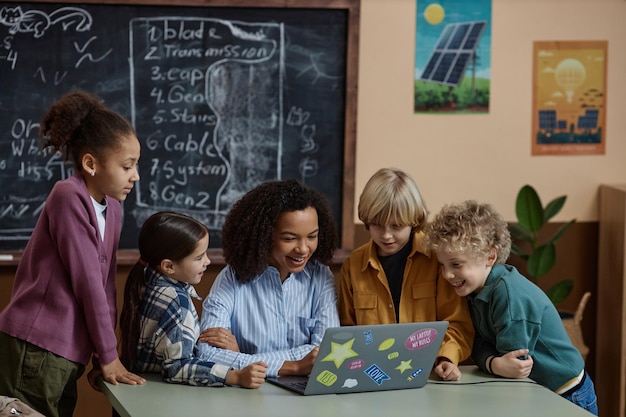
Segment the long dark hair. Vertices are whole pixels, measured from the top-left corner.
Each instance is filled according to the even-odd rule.
[[[173,261],[180,261],[195,251],[198,242],[208,234],[207,228],[194,218],[175,212],[163,211],[151,215],[143,224],[138,236],[138,246],[140,258],[129,273],[124,290],[124,301],[120,319],[121,341],[121,361],[129,370],[134,368],[135,359],[139,336],[139,312],[146,285],[144,270],[148,267],[160,272],[160,264],[163,259],[169,259]]]
[[[267,268],[272,241],[273,228],[279,217],[283,212],[303,210],[311,206],[317,211],[319,231],[318,246],[312,257],[329,266],[338,243],[338,238],[335,224],[326,199],[321,193],[295,180],[281,180],[262,183],[247,193],[233,205],[226,217],[222,232],[223,252],[226,263],[234,268],[240,281],[245,282],[252,279]]]

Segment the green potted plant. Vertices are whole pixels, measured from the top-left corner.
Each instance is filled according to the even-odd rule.
[[[575,219],[571,220],[563,225],[552,235],[546,238],[544,228],[551,218],[560,212],[566,200],[566,196],[561,196],[552,200],[544,207],[536,190],[531,185],[525,185],[519,190],[516,201],[516,208],[517,224],[510,224],[509,228],[513,242],[511,252],[526,262],[527,277],[537,285],[538,279],[548,273],[555,265],[557,256],[555,244],[575,221]],[[564,279],[545,291],[548,296],[555,306],[561,303],[571,292],[573,288],[573,279]]]

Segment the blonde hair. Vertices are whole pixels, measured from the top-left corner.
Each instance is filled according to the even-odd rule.
[[[428,213],[423,199],[416,183],[409,175],[400,169],[392,168],[381,168],[367,182],[360,197],[358,208],[359,219],[368,227],[372,224],[379,225],[387,225],[391,224],[403,226],[410,226],[418,231],[422,229],[428,217]]]
[[[446,205],[425,228],[424,244],[432,250],[450,253],[463,253],[471,255],[487,256],[489,251],[495,248],[497,255],[496,263],[505,263],[509,256],[511,247],[511,238],[507,223],[500,214],[495,211],[489,204],[481,204],[471,200],[456,204]]]

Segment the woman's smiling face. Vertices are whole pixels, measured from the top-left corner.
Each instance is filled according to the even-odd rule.
[[[283,281],[287,278],[290,273],[296,273],[302,271],[310,258],[316,250],[318,246],[319,227],[317,211],[312,206],[302,210],[290,211],[284,212],[279,216],[273,229],[273,233],[269,264],[277,268]]]

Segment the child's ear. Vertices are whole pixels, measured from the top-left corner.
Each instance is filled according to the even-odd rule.
[[[489,252],[486,260],[487,262],[487,266],[490,267],[491,267],[496,263],[497,259],[497,252],[495,248],[492,248]]]
[[[171,260],[167,259],[163,259],[160,263],[160,268],[162,272],[168,275],[175,273],[174,272],[174,264]]]
[[[93,154],[92,154],[88,152],[82,156],[81,161],[82,169],[90,175],[94,175],[96,171],[96,159]]]

